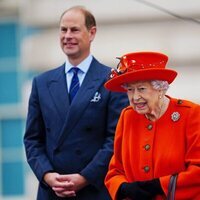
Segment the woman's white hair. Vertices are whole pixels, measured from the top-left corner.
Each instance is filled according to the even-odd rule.
[[[169,87],[169,83],[167,81],[157,80],[154,80],[150,81],[154,89],[158,90],[162,90],[167,91]]]

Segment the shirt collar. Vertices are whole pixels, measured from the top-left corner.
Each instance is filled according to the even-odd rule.
[[[83,60],[80,64],[75,67],[78,67],[82,72],[86,73],[88,70],[93,58],[94,57],[90,54],[87,58]],[[65,65],[65,73],[68,73],[71,68],[74,67],[68,60],[66,60]]]

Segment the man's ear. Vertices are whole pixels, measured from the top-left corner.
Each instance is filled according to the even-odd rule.
[[[96,30],[96,26],[93,26],[89,31],[90,41],[91,43],[94,39],[96,34],[97,28]]]

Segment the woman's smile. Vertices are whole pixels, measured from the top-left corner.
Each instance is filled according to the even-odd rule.
[[[146,107],[147,103],[145,102],[141,102],[143,103],[134,103],[135,106],[137,110],[144,110]]]

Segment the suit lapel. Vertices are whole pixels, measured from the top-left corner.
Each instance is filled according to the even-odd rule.
[[[58,67],[57,74],[56,72],[54,76],[50,81],[49,79],[48,85],[49,91],[52,98],[55,104],[57,110],[63,121],[64,122],[66,118],[68,110],[69,110],[69,100],[67,88],[66,78],[64,70],[64,65],[59,68]]]
[[[57,146],[60,146],[64,139],[71,131],[83,114],[84,110],[86,109],[94,95],[97,90],[98,92],[98,88],[103,84],[104,80],[101,76],[101,73],[99,73],[99,70],[101,66],[94,58],[84,80],[81,86],[81,87],[74,98],[67,114],[67,116],[65,124],[62,131],[61,132],[61,136],[58,142]]]

